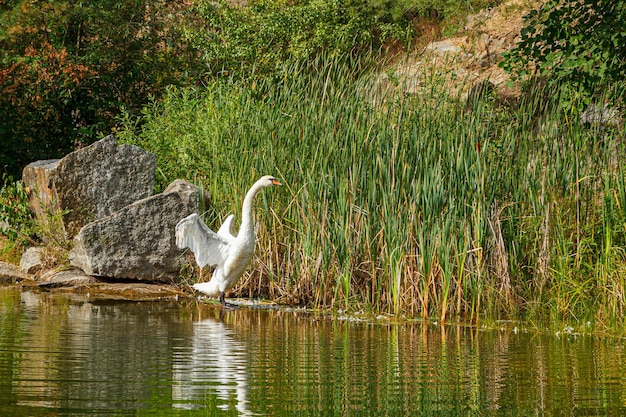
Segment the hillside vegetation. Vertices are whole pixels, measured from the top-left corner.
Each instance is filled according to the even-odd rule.
[[[472,86],[449,89],[450,68],[419,60],[423,73],[409,91],[394,65],[414,59],[412,46],[432,32],[425,28],[464,28],[456,2],[346,2],[308,1],[288,3],[273,1],[248,2],[245,6],[211,2],[182,3],[165,16],[146,6],[139,29],[162,23],[157,29],[133,32],[139,40],[183,34],[170,44],[154,43],[161,55],[142,55],[143,69],[159,82],[144,82],[144,95],[136,101],[111,98],[121,110],[100,123],[116,130],[120,140],[146,148],[158,156],[158,186],[160,190],[175,178],[187,178],[207,188],[213,204],[206,214],[208,224],[215,228],[229,212],[239,210],[243,193],[257,177],[271,172],[287,186],[260,199],[258,257],[235,293],[303,305],[383,312],[438,319],[521,318],[536,322],[569,323],[584,331],[622,325],[625,311],[626,178],[624,170],[623,129],[619,117],[601,123],[594,118],[581,122],[580,115],[592,102],[614,114],[621,109],[624,57],[613,51],[604,66],[606,53],[624,35],[611,24],[624,15],[624,6],[613,2],[553,1],[538,5],[525,21],[518,48],[493,61],[511,72],[519,94],[506,95],[487,87],[467,101],[461,94]],[[95,69],[86,61],[65,68],[79,91]],[[18,60],[14,71],[21,70],[36,60]],[[391,88],[378,89],[381,72]],[[470,7],[493,6],[487,2],[474,2]],[[562,25],[566,16],[573,24]]]

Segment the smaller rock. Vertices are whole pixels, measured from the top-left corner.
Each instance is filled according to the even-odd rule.
[[[476,56],[476,60],[479,66],[483,68],[489,67],[492,63],[492,55],[487,51],[483,51],[483,52],[479,54]]]
[[[100,282],[99,284],[86,286],[81,291],[87,290],[90,300],[127,300],[144,301],[170,299],[176,299],[187,295],[178,288],[174,286],[165,284],[145,283],[136,282],[136,283],[115,283]]]
[[[580,119],[581,123],[604,125],[603,124],[615,126],[621,124],[621,118],[618,110],[607,104],[598,105],[596,104],[590,104],[586,110],[580,114]]]
[[[38,220],[43,223],[47,222],[48,214],[61,209],[54,199],[54,190],[50,188],[49,179],[60,159],[49,159],[36,161],[29,164],[23,169],[22,177],[24,184],[28,191],[28,199],[29,205]]]
[[[0,261],[0,283],[14,283],[29,279],[30,278],[27,274],[23,272],[15,265]]]
[[[472,31],[479,30],[483,28],[486,21],[488,21],[494,14],[494,9],[481,9],[478,13],[467,16],[467,22],[465,26],[465,31]]]
[[[42,275],[38,286],[42,288],[74,287],[100,283],[98,279],[88,275],[79,269],[70,269],[72,270],[56,271],[50,271]]]
[[[488,51],[490,50],[491,38],[489,34],[485,33],[484,33],[480,35],[476,41],[476,48],[479,50]]]
[[[458,53],[462,51],[461,47],[460,47],[450,40],[442,40],[444,41],[432,42],[426,46],[425,50],[440,53]]]
[[[491,43],[489,44],[491,53],[493,54],[500,55],[500,53],[508,49],[505,44],[505,39],[497,39],[489,42]]]
[[[20,270],[25,273],[29,274],[33,274],[43,269],[43,264],[42,260],[44,252],[44,248],[40,247],[29,247],[24,252],[20,261]]]

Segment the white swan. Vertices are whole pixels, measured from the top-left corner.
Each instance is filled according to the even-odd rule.
[[[194,254],[197,263],[201,268],[207,265],[216,266],[211,279],[207,282],[194,284],[193,288],[211,297],[218,297],[223,307],[230,306],[225,301],[225,292],[232,288],[242,275],[252,258],[256,239],[252,214],[253,202],[255,196],[262,188],[275,185],[283,185],[273,176],[265,175],[250,188],[243,201],[241,226],[237,235],[233,235],[230,230],[234,214],[229,215],[216,233],[206,226],[200,217],[195,213],[179,221],[176,227],[176,244],[180,249],[189,248]]]

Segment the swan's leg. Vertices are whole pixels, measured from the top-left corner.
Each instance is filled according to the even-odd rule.
[[[234,304],[229,303],[225,301],[225,294],[223,291],[220,295],[219,299],[221,303],[223,308],[232,309],[239,309],[240,307]]]

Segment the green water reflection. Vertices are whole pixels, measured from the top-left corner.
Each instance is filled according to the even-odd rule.
[[[624,346],[623,340],[568,336],[564,337],[497,331],[482,331],[468,327],[409,324],[369,323],[323,319],[310,313],[243,309],[220,314],[220,309],[193,301],[136,303],[87,301],[66,296],[23,292],[0,287],[0,416],[45,415],[372,415],[528,416],[533,415],[626,415],[626,389]]]

